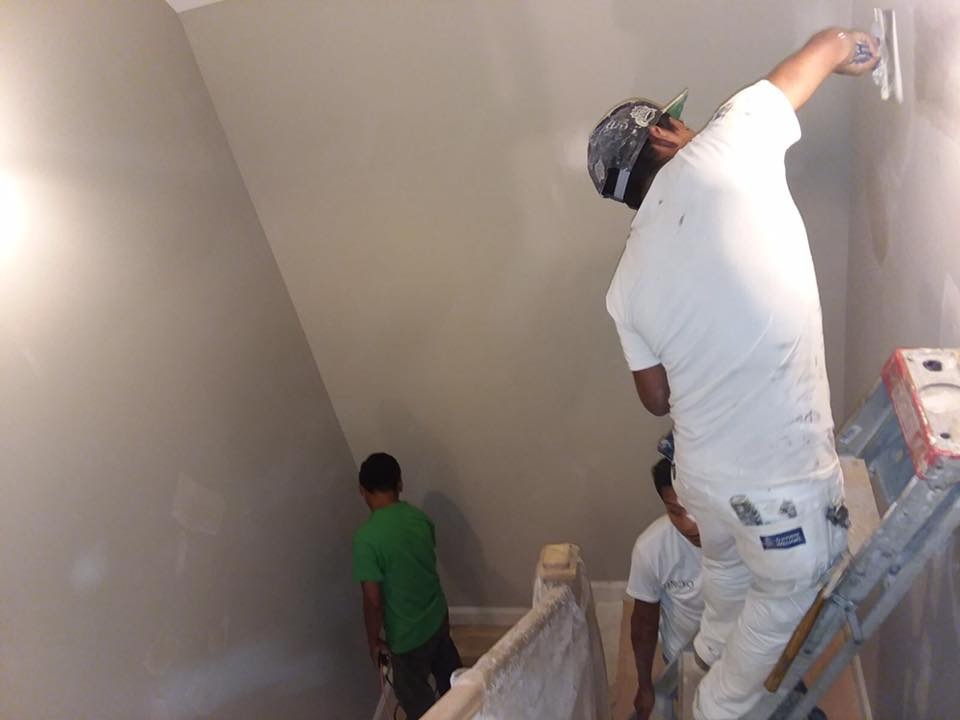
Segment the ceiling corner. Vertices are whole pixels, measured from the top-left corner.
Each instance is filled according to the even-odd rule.
[[[167,0],[167,2],[178,14],[190,10],[223,1],[221,0]]]

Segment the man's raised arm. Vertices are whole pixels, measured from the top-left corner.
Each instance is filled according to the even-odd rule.
[[[861,75],[871,71],[879,60],[879,51],[876,39],[861,31],[836,28],[828,28],[817,33],[799,50],[784,60],[766,78],[784,93],[795,109],[799,109],[813,94],[829,74]]]

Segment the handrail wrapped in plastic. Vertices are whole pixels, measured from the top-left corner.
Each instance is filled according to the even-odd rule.
[[[610,720],[610,711],[605,663],[591,590],[577,546],[570,544],[546,545],[541,553],[534,590],[533,608],[471,668],[456,676],[450,691],[424,716],[424,720],[516,720],[527,717],[554,720]]]

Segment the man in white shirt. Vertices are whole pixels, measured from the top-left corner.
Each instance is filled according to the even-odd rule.
[[[699,658],[711,668],[698,689],[694,710],[697,720],[740,719],[762,696],[764,680],[817,591],[822,575],[846,545],[841,475],[834,446],[818,290],[805,230],[785,180],[784,153],[801,135],[795,112],[831,72],[862,76],[878,62],[877,41],[862,32],[831,29],[821,31],[762,80],[732,96],[699,134],[678,121],[684,95],[665,108],[637,99],[621,103],[596,126],[588,150],[588,169],[599,193],[639,209],[606,299],[641,401],[655,415],[671,413],[675,430],[676,494],[700,525],[704,614],[694,645]]]
[[[635,600],[631,620],[631,639],[638,676],[638,688],[634,701],[638,720],[647,720],[654,706],[652,669],[658,638],[665,661],[669,663],[697,633],[703,608],[700,586],[700,536],[696,523],[681,505],[672,486],[672,467],[668,459],[662,459],[652,469],[654,483],[667,514],[654,521],[638,538],[632,552],[630,572],[626,592]]]

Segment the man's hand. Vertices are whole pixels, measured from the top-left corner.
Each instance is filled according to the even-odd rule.
[[[859,76],[872,71],[880,59],[880,50],[877,40],[868,34],[861,31],[852,30],[838,32],[841,38],[847,39],[851,46],[851,49],[845,60],[833,71],[838,74],[854,76]]]
[[[390,651],[389,647],[384,640],[378,638],[369,645],[369,649],[370,657],[374,665],[379,669],[381,656],[384,655],[389,659]]]
[[[862,75],[872,70],[879,61],[879,48],[876,40],[862,31],[837,28],[828,28],[816,34],[799,50],[780,63],[766,78],[780,89],[796,110],[803,106],[830,73],[849,75]]]
[[[655,704],[655,694],[652,686],[641,683],[636,694],[634,701],[634,706],[636,713],[637,720],[648,720]]]

